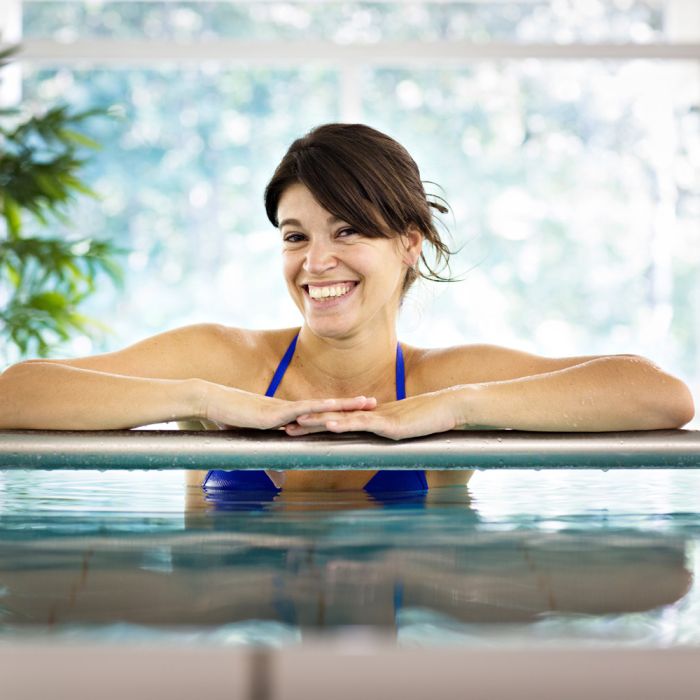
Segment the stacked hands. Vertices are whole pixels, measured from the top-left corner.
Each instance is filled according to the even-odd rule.
[[[312,399],[292,401],[266,397],[219,385],[209,385],[200,417],[215,423],[222,429],[235,428],[284,429],[289,436],[300,436],[323,431],[338,433],[353,431],[364,431],[395,440],[426,435],[454,429],[459,423],[453,408],[454,402],[449,399],[459,387],[420,395],[379,405],[374,397],[357,396],[353,398],[331,399]]]

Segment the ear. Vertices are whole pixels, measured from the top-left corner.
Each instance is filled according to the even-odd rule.
[[[401,237],[404,249],[404,262],[410,267],[414,266],[418,263],[422,251],[423,235],[416,225],[411,224]]]

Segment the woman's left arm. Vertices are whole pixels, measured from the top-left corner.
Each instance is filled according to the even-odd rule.
[[[455,396],[456,426],[468,428],[474,425],[492,425],[502,428],[539,431],[623,431],[679,428],[694,418],[694,405],[690,391],[682,381],[664,372],[651,362],[638,356],[620,355],[598,357],[561,369],[513,379],[450,387]]]
[[[375,410],[301,416],[297,424],[287,427],[288,434],[297,435],[322,429],[338,432],[365,430],[394,439],[419,436],[455,429],[472,429],[479,428],[566,432],[625,431],[679,428],[694,417],[693,397],[683,382],[664,372],[644,358],[626,355],[596,357],[561,368],[508,379],[455,385],[399,401],[379,405]]]

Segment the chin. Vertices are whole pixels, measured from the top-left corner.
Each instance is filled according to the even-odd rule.
[[[347,318],[329,319],[311,319],[307,317],[305,321],[306,326],[318,337],[331,338],[340,338],[347,337],[352,331],[354,327],[352,323],[349,322]]]

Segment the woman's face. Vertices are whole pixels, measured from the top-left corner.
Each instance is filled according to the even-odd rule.
[[[391,238],[363,236],[346,222],[338,220],[318,203],[306,186],[296,182],[285,190],[280,199],[277,213],[282,241],[285,279],[290,293],[312,331],[317,335],[329,337],[343,337],[363,329],[376,329],[394,326],[407,265],[413,265],[420,255],[422,237],[418,231]]]

